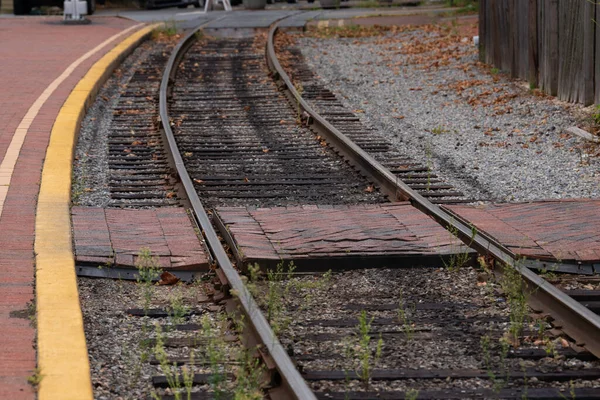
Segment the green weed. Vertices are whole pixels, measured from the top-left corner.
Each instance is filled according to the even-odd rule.
[[[31,375],[27,378],[27,382],[32,386],[36,389],[42,381],[43,380],[43,376],[39,367],[36,367]]]
[[[444,266],[451,272],[455,272],[459,270],[463,267],[467,265],[471,257],[468,249],[472,244],[477,233],[477,229],[472,225],[470,239],[466,250],[462,252],[454,251],[458,249],[452,249],[452,254],[448,257],[448,261],[442,259]],[[453,238],[459,239],[459,230],[454,223],[454,220],[451,220],[450,224],[447,229]]]
[[[260,384],[263,371],[259,360],[252,355],[253,352],[248,349],[240,348],[237,358],[239,366],[236,372],[236,378],[234,390],[234,400],[261,400],[265,397],[262,392]]]
[[[407,340],[412,340],[414,336],[414,325],[411,319],[411,315],[414,314],[416,308],[414,304],[408,308],[404,301],[402,291],[399,296],[399,302],[397,312],[399,322],[402,324],[402,330],[404,333]]]
[[[480,343],[487,375],[492,383],[492,387],[495,393],[499,393],[508,383],[509,377],[509,367],[506,361],[510,345],[505,338],[500,338],[500,346],[499,363],[498,367],[493,363],[491,352],[491,341],[490,336],[485,335],[480,339]],[[497,371],[501,374],[499,375],[495,372]]]
[[[414,389],[410,389],[406,391],[405,396],[405,400],[418,400],[419,390]]]
[[[214,328],[208,315],[204,315],[201,319],[201,335],[206,341],[205,352],[206,350],[206,360],[211,372],[210,384],[214,394],[214,398],[218,400],[223,397],[227,375],[224,367],[227,356],[226,345],[219,330]]]
[[[138,285],[141,289],[142,304],[144,315],[142,325],[142,338],[139,344],[140,348],[140,364],[144,363],[148,360],[150,347],[149,342],[148,312],[152,304],[155,292],[154,281],[158,279],[162,271],[158,262],[152,255],[148,248],[142,248],[139,252],[138,258],[136,263],[136,267],[138,271],[137,280]],[[141,364],[136,369],[136,371],[141,371]]]
[[[168,313],[170,317],[172,325],[182,324],[186,316],[190,312],[190,307],[185,304],[185,300],[182,294],[179,290],[173,290],[169,297],[169,304],[167,308]],[[179,284],[176,288],[180,288]]]
[[[182,400],[182,395],[183,383],[176,363],[170,364],[168,360],[168,356],[164,346],[164,339],[160,325],[156,324],[155,328],[156,332],[156,343],[154,347],[154,353],[155,357],[159,363],[159,366],[167,381],[167,383],[174,396],[175,400]],[[160,399],[160,397],[154,390],[151,395],[155,399]],[[188,399],[192,393],[188,394]]]
[[[178,31],[177,23],[174,19],[169,21],[166,21],[158,27],[152,31],[152,38],[155,39],[159,38],[161,36],[172,37],[176,35]]]
[[[368,319],[366,311],[363,310],[359,316],[358,321],[358,337],[356,343],[347,343],[345,352],[347,357],[351,358],[352,363],[356,366],[356,372],[359,378],[363,383],[365,392],[369,390],[372,370],[379,361],[382,353],[383,341],[381,337],[377,341],[374,353],[371,347],[371,325],[374,318]]]
[[[527,306],[522,277],[520,273],[515,266],[507,265],[504,269],[500,284],[507,299],[510,311],[509,318],[510,318],[509,335],[509,339],[516,348],[519,344],[519,338],[523,330],[527,315]]]
[[[438,126],[431,129],[431,133],[436,134],[434,135],[439,135],[444,133],[448,133],[450,131],[441,126]]]

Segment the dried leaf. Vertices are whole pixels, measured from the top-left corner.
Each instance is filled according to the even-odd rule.
[[[171,273],[167,271],[164,271],[160,276],[161,280],[157,283],[160,285],[173,285],[179,282],[181,280],[180,279]]]

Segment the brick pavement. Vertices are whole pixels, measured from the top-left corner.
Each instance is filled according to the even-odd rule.
[[[445,208],[470,221],[480,230],[485,232],[516,253],[527,257],[568,262],[596,263],[600,261],[600,200],[558,200],[511,204],[491,204],[480,206],[446,206]]]
[[[227,228],[221,232],[225,236],[230,234],[235,242],[238,260],[245,264],[257,262],[263,264],[280,260],[315,263],[319,259],[331,267],[365,267],[384,265],[389,267],[419,265],[443,265],[442,257],[467,251],[462,243],[430,218],[407,203],[347,206],[309,206],[266,208],[222,207],[217,209],[218,216]]]
[[[183,208],[131,209],[106,209],[95,207],[72,207],[72,216],[76,258],[77,264],[106,265],[134,269],[140,249],[148,248],[164,269],[177,270],[189,270],[208,269],[208,259],[197,237],[189,217]]]
[[[0,219],[0,335],[3,339],[3,349],[0,353],[0,399],[33,399],[35,395],[26,378],[32,374],[36,363],[34,344],[35,332],[23,312],[33,300],[34,261],[33,246],[36,200],[39,189],[40,174],[52,125],[60,107],[74,86],[94,62],[110,49],[111,44],[81,64],[57,89],[42,107],[28,130],[14,170]],[[6,152],[16,130],[29,108],[51,82],[55,79],[76,59],[110,37],[136,23],[120,18],[92,18],[93,22],[90,26],[64,26],[59,23],[61,17],[2,19],[0,23],[1,38],[0,43],[0,163],[6,156]]]

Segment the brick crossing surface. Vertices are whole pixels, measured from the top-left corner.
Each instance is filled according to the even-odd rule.
[[[179,208],[137,209],[108,209],[89,207],[72,207],[72,215],[76,260],[78,264],[106,265],[127,268],[135,268],[140,249],[147,248],[160,263],[163,269],[195,270],[208,268],[208,260],[185,209]]]
[[[22,149],[19,155],[0,220],[0,333],[3,349],[0,353],[0,399],[32,399],[36,396],[25,379],[33,373],[36,362],[36,356],[33,344],[35,333],[23,311],[27,309],[27,303],[33,301],[34,259],[33,248],[36,199],[38,194],[41,169],[53,122],[61,106],[72,89],[93,63],[112,47],[108,46],[78,67],[70,77],[61,84],[42,108],[29,129]],[[0,27],[0,164],[4,158],[15,130],[31,105],[50,83],[56,78],[76,59],[110,37],[135,23],[121,18],[94,18],[90,26],[64,26],[59,23],[60,17],[46,18],[29,18],[1,19]]]
[[[600,261],[600,200],[558,200],[527,203],[511,204],[494,204],[479,206],[447,206],[446,208],[474,224],[478,230],[486,232],[516,253],[525,256],[566,262],[570,261],[590,263]]]
[[[295,260],[327,257],[338,258],[362,256],[380,256],[393,257],[446,255],[464,251],[461,243],[431,219],[417,210],[408,203],[397,203],[381,205],[338,206],[308,206],[254,209],[241,207],[225,207],[216,209],[219,216],[234,239],[241,258],[248,262],[264,260]]]

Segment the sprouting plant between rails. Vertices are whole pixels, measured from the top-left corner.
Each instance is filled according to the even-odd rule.
[[[292,290],[299,292],[305,289],[318,289],[328,285],[331,277],[331,270],[324,274],[321,279],[313,281],[301,281],[292,278],[296,267],[292,261],[286,266],[282,260],[275,268],[267,271],[266,276],[266,293],[262,293],[257,283],[261,276],[260,268],[257,264],[248,266],[248,278],[246,282],[246,286],[251,295],[255,298],[258,303],[266,311],[266,317],[270,324],[276,336],[288,328],[292,320],[290,316],[286,314],[285,300],[290,297]],[[304,304],[309,300],[310,294],[304,293]]]
[[[575,386],[572,380],[570,380],[569,383],[569,396],[571,397],[567,397],[560,392],[557,393],[561,396],[560,397],[566,400],[576,400],[576,397]]]
[[[469,241],[464,251],[454,251],[454,248],[447,261],[442,258],[442,261],[445,267],[451,272],[456,272],[463,267],[467,265],[470,258],[471,257],[468,249],[472,244],[477,234],[477,230],[473,225],[471,228],[471,233]],[[451,220],[450,224],[447,229],[453,238],[458,239],[459,237],[459,231],[458,227],[454,224],[454,220]]]
[[[527,375],[527,369],[525,364],[522,360],[520,363],[521,371],[523,374],[523,392],[521,396],[521,400],[527,400],[528,392],[528,387],[529,381]]]
[[[139,344],[140,348],[140,364],[135,369],[137,378],[141,369],[141,364],[145,363],[149,357],[149,335],[148,314],[153,301],[154,293],[155,295],[154,281],[160,277],[161,271],[158,261],[152,257],[151,251],[147,248],[141,248],[136,263],[136,267],[138,272],[136,280],[138,285],[141,289],[142,304],[144,315],[142,323],[142,337]]]
[[[209,382],[212,389],[214,398],[218,400],[224,396],[225,390],[225,385],[227,377],[227,372],[224,367],[227,358],[226,345],[219,330],[212,326],[211,320],[208,315],[203,315],[201,319],[201,335],[205,342],[205,353],[206,361],[209,366],[211,374]]]
[[[356,368],[356,374],[363,383],[365,392],[369,390],[372,372],[373,369],[377,364],[381,358],[383,343],[383,339],[380,337],[377,341],[374,352],[371,348],[371,324],[375,318],[368,319],[367,313],[363,309],[358,318],[358,337],[355,343],[350,342],[346,344],[345,354],[352,361]]]
[[[179,289],[181,284],[179,282],[171,293],[169,297],[169,304],[167,309],[171,322],[172,326],[183,323],[185,317],[190,311],[190,307],[186,305],[184,297]]]
[[[405,303],[402,292],[400,292],[399,297],[399,302],[397,312],[399,322],[402,324],[402,330],[407,340],[412,340],[414,336],[414,324],[411,319],[411,315],[413,315],[416,308],[413,302],[412,306],[407,306]]]
[[[234,390],[234,400],[260,400],[264,398],[264,395],[261,389],[261,376],[263,372],[259,359],[253,356],[253,350],[240,347],[237,357],[238,364],[239,366],[236,372],[236,378]]]
[[[159,366],[167,381],[167,384],[171,390],[175,400],[182,400],[182,391],[185,389],[187,393],[187,400],[191,399],[191,385],[185,384],[184,381],[190,381],[189,375],[192,374],[186,369],[185,375],[182,377],[175,361],[173,364],[169,363],[168,355],[164,346],[164,338],[160,325],[156,324],[155,328],[156,332],[156,342],[154,348],[154,355],[159,364]],[[152,399],[159,400],[161,398],[155,390],[151,392]],[[193,382],[193,373],[191,379]]]
[[[413,389],[408,389],[405,394],[405,400],[418,400],[419,390]]]
[[[507,265],[504,269],[500,283],[502,289],[507,299],[509,307],[509,318],[510,324],[508,332],[510,342],[516,347],[519,345],[519,339],[526,321],[528,311],[522,276],[515,265]]]
[[[506,362],[510,345],[504,337],[499,340],[500,344],[499,365],[497,366],[493,363],[491,351],[491,340],[489,335],[485,335],[480,339],[480,343],[487,375],[492,383],[492,389],[497,394],[508,384],[509,378],[509,367],[507,362]]]
[[[147,315],[147,313],[150,308],[154,294],[154,283],[160,276],[162,272],[160,265],[156,259],[152,255],[150,249],[146,248],[143,248],[139,251],[137,260],[135,265],[138,273],[136,279],[137,283],[141,286],[144,314]]]

